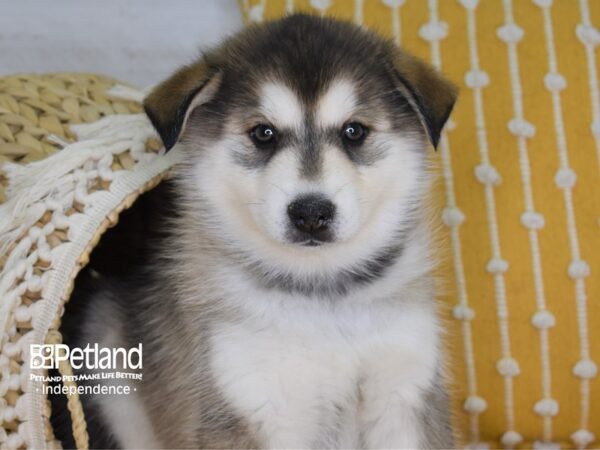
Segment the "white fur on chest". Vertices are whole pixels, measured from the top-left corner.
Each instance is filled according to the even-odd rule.
[[[309,299],[297,298],[296,303],[287,301],[257,317],[241,322],[222,324],[215,328],[211,343],[212,353],[211,367],[218,386],[230,405],[255,428],[268,447],[305,448],[315,447],[400,446],[418,446],[418,430],[412,418],[407,419],[404,412],[419,409],[421,392],[429,386],[434,375],[437,359],[437,324],[432,310],[421,306],[365,305],[330,307]]]

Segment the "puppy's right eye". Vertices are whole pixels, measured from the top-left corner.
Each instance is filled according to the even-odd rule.
[[[274,143],[276,139],[276,134],[275,129],[271,125],[263,124],[259,124],[250,130],[249,134],[251,139],[255,145],[260,146],[265,146],[270,145]]]

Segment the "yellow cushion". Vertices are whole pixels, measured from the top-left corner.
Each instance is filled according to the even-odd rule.
[[[456,417],[466,443],[528,447],[542,441],[571,446],[600,438],[600,382],[595,369],[600,362],[600,150],[600,104],[596,66],[596,45],[600,43],[600,32],[591,25],[600,22],[600,2],[593,0],[484,0],[240,0],[247,22],[273,19],[293,10],[332,15],[366,25],[392,38],[418,56],[431,61],[461,87],[460,97],[439,151],[445,182],[440,194],[447,206],[443,212],[452,252],[444,274],[448,285],[454,286],[444,299],[450,332],[451,367]]]

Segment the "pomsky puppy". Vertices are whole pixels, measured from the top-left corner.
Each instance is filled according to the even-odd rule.
[[[224,42],[156,87],[145,100],[144,108],[167,148],[185,155],[170,184],[167,197],[154,211],[162,231],[154,236],[152,254],[120,277],[100,276],[85,293],[89,300],[76,343],[131,348],[143,343],[143,378],[131,395],[83,397],[88,419],[111,436],[112,445],[129,448],[452,448],[454,443],[443,379],[440,323],[436,317],[433,254],[427,215],[429,190],[435,174],[427,162],[454,104],[457,89],[432,68],[373,33],[349,23],[303,15],[293,15],[278,21],[251,27]],[[79,288],[71,302],[78,302],[85,291]]]

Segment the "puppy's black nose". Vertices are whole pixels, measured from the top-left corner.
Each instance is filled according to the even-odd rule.
[[[335,211],[335,206],[332,202],[321,196],[315,195],[309,195],[298,198],[288,205],[288,215],[294,227],[300,231],[308,234],[320,240],[328,240],[327,236],[329,227],[334,217]]]

